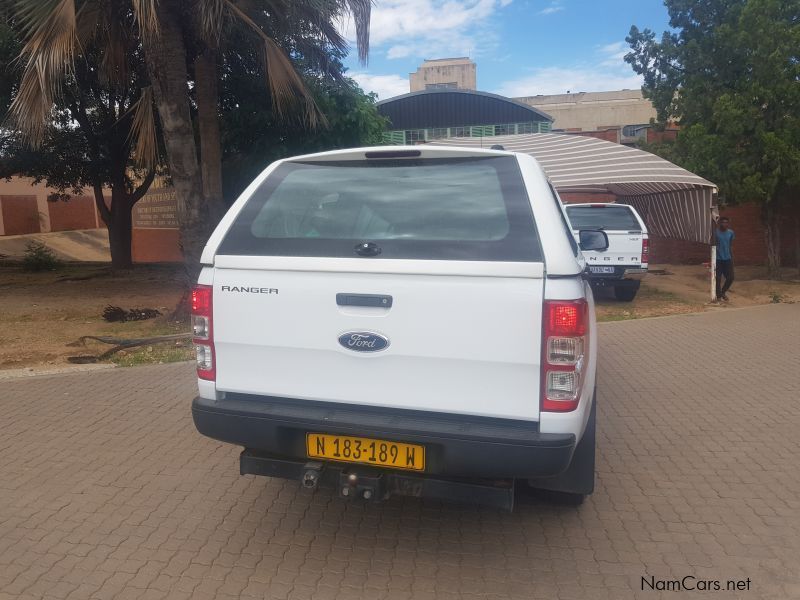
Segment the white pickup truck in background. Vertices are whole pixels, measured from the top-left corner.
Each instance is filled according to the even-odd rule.
[[[605,249],[609,240],[603,231],[582,231],[574,240],[564,210],[537,162],[529,156],[502,151],[440,147],[378,147],[329,152],[278,161],[267,168],[242,194],[213,233],[202,256],[203,268],[193,295],[193,324],[199,391],[192,408],[194,421],[201,434],[243,447],[239,472],[300,480],[305,487],[334,486],[341,497],[379,500],[398,494],[478,502],[511,509],[516,480],[549,491],[570,502],[580,502],[594,487],[597,334],[592,291],[584,277],[584,251]]]
[[[566,204],[566,211],[572,226],[576,241],[580,230],[591,229],[601,229],[608,235],[609,245],[605,251],[584,251],[588,269],[588,275],[593,286],[603,286],[612,287],[616,298],[621,301],[633,301],[640,286],[641,278],[647,273],[649,260],[649,242],[647,229],[639,214],[632,206],[615,203],[593,203],[589,204]]]

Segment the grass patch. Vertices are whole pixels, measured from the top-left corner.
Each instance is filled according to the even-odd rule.
[[[596,300],[596,314],[598,322],[612,322],[676,314],[683,314],[703,310],[702,306],[671,292],[661,290],[643,284],[633,302],[622,302],[616,301],[604,295],[597,295]]]
[[[160,364],[188,361],[194,359],[194,351],[191,342],[187,341],[178,346],[174,342],[170,344],[155,345],[129,349],[121,351],[112,356],[109,360],[115,364],[122,367],[130,367],[143,365]]]

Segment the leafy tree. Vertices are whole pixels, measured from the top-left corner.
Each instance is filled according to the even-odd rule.
[[[625,57],[636,72],[644,76],[643,94],[654,102],[660,122],[675,121],[682,127],[674,147],[654,148],[673,160],[717,183],[723,195],[732,202],[753,201],[761,203],[766,235],[768,262],[771,275],[777,277],[780,272],[780,218],[797,200],[800,189],[800,0],[666,0],[672,31],[666,32],[658,39],[653,31],[633,26],[627,39],[632,51]]]
[[[331,47],[325,49],[322,55],[306,59],[306,54],[295,53],[297,66],[326,126],[313,129],[309,128],[299,113],[290,117],[278,115],[263,90],[262,61],[247,39],[230,39],[222,55],[220,93],[224,194],[229,203],[272,161],[294,155],[333,149],[378,144],[386,127],[386,119],[377,112],[374,95],[364,93],[354,81],[345,76],[342,61],[344,50]],[[283,47],[303,46],[305,41],[297,35],[291,40],[278,38]]]
[[[20,56],[9,60],[5,52],[0,59],[0,78],[8,87],[11,100],[5,127],[0,132],[0,178],[23,174],[58,190],[53,200],[66,200],[88,188],[92,190],[98,211],[108,230],[113,268],[131,268],[131,215],[133,207],[149,188],[155,176],[159,152],[152,99],[141,51],[136,38],[132,10],[122,3],[86,2],[77,13],[70,11],[72,4],[58,0],[44,0],[36,5],[23,2],[2,6],[12,18],[7,21],[6,32],[10,39],[13,34],[24,42],[0,44],[0,49],[7,48]],[[39,76],[37,59],[57,51],[42,49],[49,45],[72,45],[72,62],[52,66],[53,80],[46,80]],[[39,12],[58,9],[55,21],[41,22]],[[110,190],[110,203],[105,199],[104,188]],[[48,37],[48,30],[53,30],[57,33]]]
[[[0,24],[0,114],[5,114],[12,100],[14,89],[19,80],[20,70],[19,66],[16,61],[21,49],[18,38],[13,29],[9,21]],[[0,16],[4,16],[2,11],[0,9]]]

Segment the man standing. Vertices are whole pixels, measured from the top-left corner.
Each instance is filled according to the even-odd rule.
[[[727,217],[721,217],[718,222],[718,226],[715,230],[715,241],[717,248],[716,275],[716,294],[718,300],[729,301],[726,294],[734,280],[734,271],[731,248],[732,242],[735,238],[735,232],[729,227],[730,222]],[[721,285],[723,276],[725,280],[724,285]]]

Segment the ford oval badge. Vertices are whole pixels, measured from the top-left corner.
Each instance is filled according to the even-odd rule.
[[[389,340],[382,335],[372,332],[357,331],[359,332],[346,332],[339,336],[338,340],[340,345],[349,350],[360,352],[377,352],[383,350],[389,346]]]

